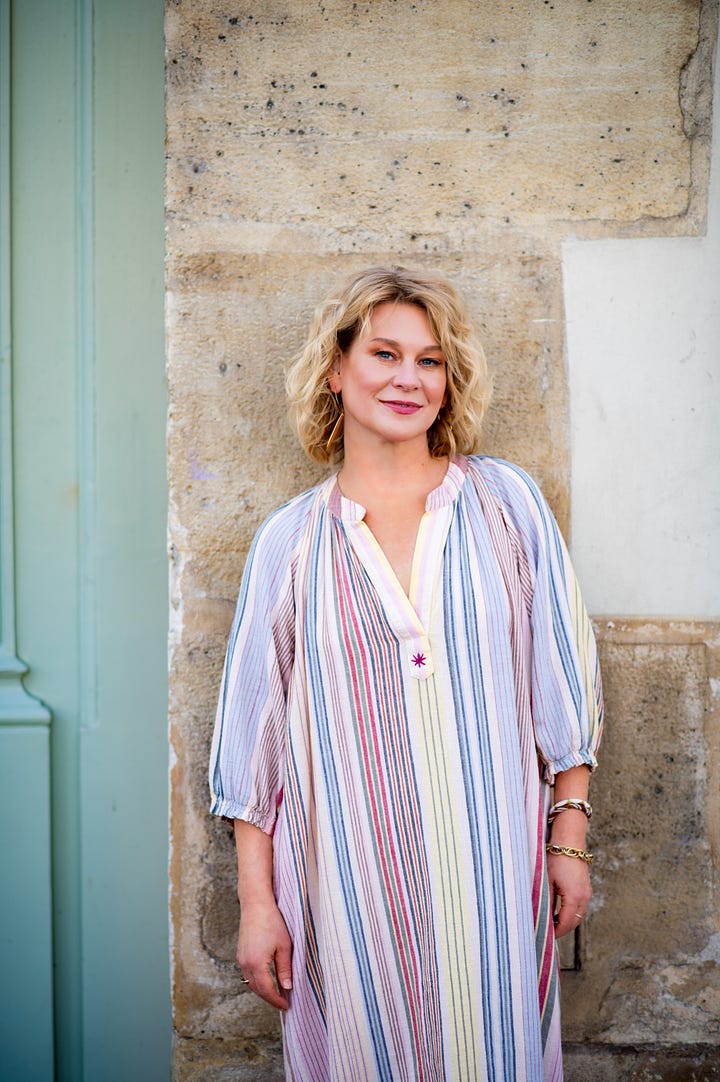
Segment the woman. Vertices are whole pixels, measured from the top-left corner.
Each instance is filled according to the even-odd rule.
[[[600,682],[592,633],[558,529],[539,490],[519,468],[489,457],[472,457],[489,389],[485,360],[455,292],[447,282],[425,273],[375,267],[360,274],[317,310],[306,347],[288,373],[288,391],[301,443],[315,461],[340,460],[339,473],[276,511],[259,530],[248,560],[230,640],[215,730],[210,773],[214,812],[235,820],[241,913],[238,959],[246,985],[282,1013],[288,1080],[534,1080],[562,1078],[555,939],[579,926],[591,896],[585,836],[590,810],[586,794],[600,729]]]

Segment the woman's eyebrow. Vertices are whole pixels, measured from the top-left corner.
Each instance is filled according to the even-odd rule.
[[[400,348],[400,343],[395,340],[383,337],[377,337],[370,340],[368,344],[379,343],[383,343],[392,346],[396,348]],[[442,352],[441,346],[437,344],[433,344],[421,348],[418,352],[430,352],[428,351]]]

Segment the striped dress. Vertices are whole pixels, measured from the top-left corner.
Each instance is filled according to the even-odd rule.
[[[562,1079],[558,975],[544,848],[553,774],[579,764],[594,765],[601,724],[601,690],[594,638],[558,528],[538,488],[519,468],[495,458],[455,456],[441,485],[429,494],[417,540],[408,598],[364,520],[364,508],[343,496],[334,477],[287,504],[262,525],[248,558],[229,644],[209,766],[213,813],[249,821],[274,836],[274,890],[293,941],[293,992],[283,1020],[286,1078],[292,1082],[453,1082],[481,1080],[532,1082]]]

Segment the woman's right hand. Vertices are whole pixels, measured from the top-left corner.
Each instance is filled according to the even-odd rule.
[[[292,987],[291,966],[292,942],[283,918],[275,902],[247,902],[242,906],[238,940],[237,959],[244,978],[251,990],[275,1008],[286,1011],[289,1006],[289,992]]]

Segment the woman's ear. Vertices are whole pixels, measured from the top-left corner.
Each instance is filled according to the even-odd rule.
[[[339,394],[341,390],[341,382],[340,370],[342,355],[339,349],[336,349],[334,358],[328,373],[328,383],[331,391],[335,394]]]
[[[328,383],[331,391],[335,394],[339,394],[341,389],[341,381],[339,372],[333,368],[328,375]]]

